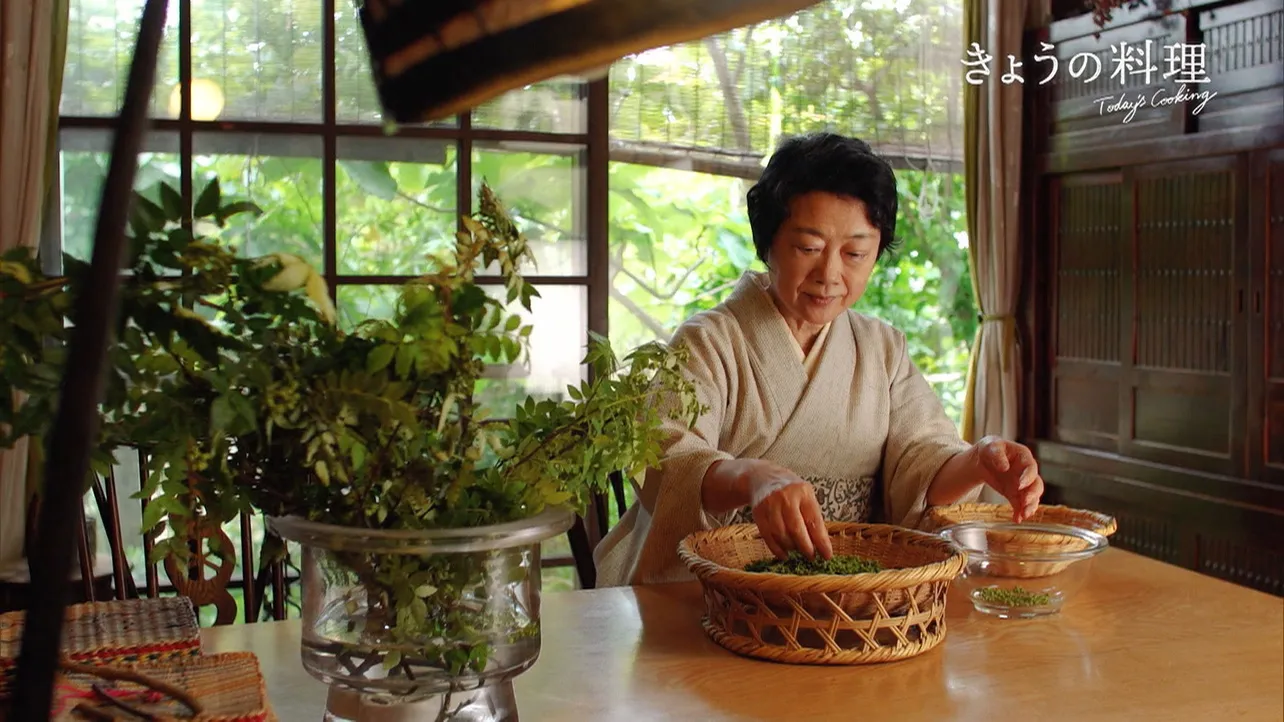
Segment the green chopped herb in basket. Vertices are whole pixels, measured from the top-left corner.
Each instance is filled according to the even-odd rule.
[[[1050,603],[1050,598],[1047,594],[1032,592],[1017,586],[1010,589],[992,588],[981,589],[978,593],[983,600],[992,604],[1000,604],[1010,607],[1022,607],[1043,606]]]
[[[797,551],[793,551],[785,561],[772,558],[752,562],[745,567],[745,571],[756,573],[770,573],[803,576],[816,575],[849,575],[882,571],[883,567],[879,562],[852,555],[834,555],[830,560],[825,560],[819,556],[812,560],[807,559]]]

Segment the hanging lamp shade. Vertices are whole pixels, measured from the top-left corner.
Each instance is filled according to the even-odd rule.
[[[510,90],[562,75],[572,75],[598,69],[635,52],[696,39],[784,15],[814,4],[817,0],[368,0],[357,0],[381,105],[387,118],[402,124],[434,121],[465,111]]]

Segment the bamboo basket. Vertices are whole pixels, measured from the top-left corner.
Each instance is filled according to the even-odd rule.
[[[1072,535],[1030,531],[987,530],[986,544],[990,552],[1018,557],[1030,557],[1029,561],[1013,560],[993,561],[987,574],[1012,578],[1037,578],[1060,573],[1074,561],[1044,561],[1040,560],[1086,549],[1090,543]],[[963,503],[947,506],[930,508],[927,513],[927,521],[924,526],[935,532],[957,523],[968,522],[1010,523],[1012,519],[1012,506],[1004,504]],[[1108,537],[1117,530],[1117,523],[1113,517],[1093,511],[1054,505],[1039,506],[1031,518],[1025,521],[1030,523],[1070,526],[1086,529]]]
[[[693,533],[679,544],[679,556],[702,584],[706,611],[701,625],[715,642],[735,653],[779,662],[799,664],[859,664],[885,662],[913,657],[936,647],[947,633],[944,616],[948,586],[964,567],[965,555],[944,539],[922,532],[883,524],[828,523],[834,555],[855,555],[879,561],[885,571],[846,576],[834,575],[798,576],[742,571],[749,562],[772,557],[755,524],[741,524]]]
[[[71,605],[67,608],[62,641],[62,657],[68,661],[81,664],[117,664],[170,659],[198,655],[201,650],[200,631],[192,605],[186,597],[169,597],[97,602]],[[0,700],[8,697],[20,649],[24,625],[25,610],[0,614]]]
[[[160,721],[211,722],[276,722],[277,718],[270,706],[257,657],[249,652],[234,652],[134,664],[83,666],[61,671],[56,687],[52,721],[69,722],[93,718],[92,711],[114,713],[113,719],[151,719]],[[199,705],[200,712],[193,715],[192,703]],[[125,705],[131,710],[123,715]]]

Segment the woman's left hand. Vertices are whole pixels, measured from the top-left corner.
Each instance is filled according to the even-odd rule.
[[[1024,445],[995,436],[987,436],[976,443],[971,451],[980,478],[1007,499],[1014,511],[1014,522],[1020,523],[1032,516],[1037,508],[1044,489],[1044,484],[1039,474],[1038,466],[1030,449]]]

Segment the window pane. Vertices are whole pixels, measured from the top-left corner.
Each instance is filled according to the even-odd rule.
[[[367,46],[356,8],[350,3],[344,2],[337,6],[335,12],[336,54],[336,119],[341,123],[379,124],[383,119],[371,71]]]
[[[617,353],[623,353],[643,343],[656,340],[668,341],[679,324],[695,312],[709,308],[724,298],[744,270],[751,266],[761,269],[753,249],[744,198],[749,183],[738,179],[679,170],[612,162],[610,173],[611,194],[610,215],[610,338]]]
[[[342,284],[337,287],[336,302],[340,327],[346,331],[350,331],[362,322],[369,319],[391,319],[395,311],[400,286],[395,284],[375,285],[356,285]]]
[[[473,201],[482,181],[486,180],[513,216],[515,221],[528,238],[535,261],[534,267],[527,265],[522,272],[541,275],[585,275],[587,271],[587,247],[585,231],[585,171],[582,146],[571,145],[517,143],[502,142],[473,151]]]
[[[335,11],[336,53],[336,119],[341,124],[365,124],[378,125],[382,123],[382,113],[373,79],[367,45],[355,4],[347,0],[340,0]],[[455,117],[427,124],[433,126],[452,127],[456,125]]]
[[[451,247],[457,227],[455,145],[443,141],[397,138],[339,138],[337,145],[338,162],[337,183],[337,268],[341,275],[418,275],[431,268],[427,255]]]
[[[474,127],[553,133],[585,133],[587,125],[586,85],[581,80],[566,78],[555,78],[509,92],[484,103],[473,110],[472,123]]]
[[[542,571],[542,583],[544,592],[572,591],[580,588],[577,569],[573,566],[544,567]],[[541,547],[541,562],[545,563],[556,558],[571,558],[572,554],[568,534],[562,534],[542,542]]]
[[[477,398],[492,414],[507,415],[528,394],[543,398],[565,399],[567,386],[587,378],[582,363],[587,341],[587,289],[583,286],[559,286],[541,285],[536,287],[541,296],[532,300],[532,312],[527,312],[516,302],[509,307],[523,317],[523,322],[534,326],[530,339],[530,358],[512,367],[492,367],[478,384]],[[337,303],[341,325],[349,330],[368,318],[390,318],[395,310],[399,285],[344,285],[337,288]],[[487,294],[503,299],[504,290],[499,287],[487,287]]]
[[[649,153],[677,149],[711,154],[714,162],[739,167],[739,173],[754,172],[759,157],[772,152],[779,138],[822,129],[863,137],[884,157],[918,167],[930,161],[938,168],[960,163],[963,144],[963,105],[957,71],[963,52],[962,1],[903,3],[820,2],[796,12],[700,39],[636,53],[610,65],[611,138],[617,145]]]
[[[318,137],[235,133],[198,133],[193,135],[193,193],[197,199],[212,177],[218,177],[222,197],[255,202],[264,212],[258,218],[243,213],[230,219],[222,236],[248,256],[260,256],[279,251],[299,255],[320,272],[323,268],[322,141]]]
[[[572,553],[567,534],[563,534],[551,538],[541,543],[541,556],[544,561],[554,558],[561,557],[571,557]],[[559,569],[569,569],[571,572],[571,578],[575,579],[574,567],[563,567]],[[548,580],[548,572],[559,568],[553,568],[545,571],[545,580]]]
[[[193,84],[192,117],[198,120],[241,119],[319,122],[322,118],[322,22],[320,4],[314,0],[192,0],[192,52]]]
[[[542,570],[542,591],[545,593],[571,591],[579,589],[578,577],[573,566],[548,568]],[[545,558],[552,556],[548,552],[544,552]]]
[[[89,260],[92,254],[92,245],[103,188],[109,161],[110,131],[65,130],[60,133],[60,170],[61,224],[63,251],[82,260]],[[144,138],[134,188],[154,197],[158,181],[164,181],[178,189],[180,181],[180,163],[178,155],[178,138],[174,135],[153,133]]]
[[[523,323],[533,326],[529,341],[529,358],[509,368],[495,366],[488,375],[495,377],[482,380],[479,384],[478,401],[493,414],[503,416],[511,414],[516,405],[529,394],[538,398],[567,399],[566,388],[587,378],[586,369],[582,364],[587,345],[587,287],[575,285],[538,285],[539,297],[532,300],[532,309],[528,312],[517,302],[508,308],[522,317]],[[487,292],[494,297],[504,298],[504,291],[501,287],[488,288]]]
[[[143,4],[142,0],[69,0],[67,47],[60,112],[64,115],[95,116],[116,116],[119,111],[134,50]],[[169,94],[178,82],[178,14],[176,4],[171,3],[164,36],[160,48],[150,115],[154,117],[174,117],[169,112]]]

